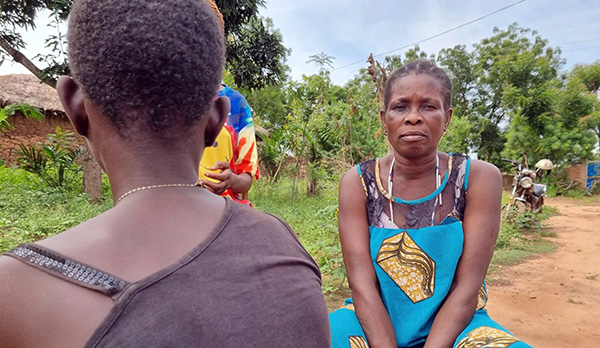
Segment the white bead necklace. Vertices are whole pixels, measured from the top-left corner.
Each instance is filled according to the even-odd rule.
[[[393,197],[393,171],[395,163],[395,158],[396,157],[392,156],[392,161],[389,172],[388,177],[388,191],[390,196]],[[436,154],[435,181],[436,179],[436,192],[439,188],[441,183],[441,178],[439,172],[439,156],[440,155]],[[442,205],[442,191],[436,197],[434,204],[433,211],[431,219],[431,226],[434,226],[435,212],[438,202]],[[389,220],[393,226],[394,225],[394,221],[393,204],[394,198],[389,199],[389,207],[390,215]]]

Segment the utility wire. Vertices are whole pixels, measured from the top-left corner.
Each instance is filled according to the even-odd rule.
[[[374,57],[377,57],[395,52],[418,44],[438,37],[468,25],[505,10],[527,0],[521,0],[504,7],[473,20],[452,28],[440,33],[424,39],[415,42],[401,47],[390,51],[374,55]],[[332,71],[338,70],[364,62],[366,60],[362,59],[361,60],[348,64],[338,68],[333,69]]]
[[[579,43],[593,42],[600,41],[600,39],[590,39],[588,40],[583,40],[575,41],[565,42],[557,44],[555,45],[558,46],[570,44]]]

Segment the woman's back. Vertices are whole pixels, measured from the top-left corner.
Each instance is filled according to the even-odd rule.
[[[225,30],[213,0],[75,0],[69,15],[68,37],[70,77],[62,76],[57,83],[57,93],[76,132],[83,137],[109,180],[115,207],[101,215],[60,234],[0,257],[0,346],[5,347],[217,347],[261,346],[266,347],[324,347],[330,344],[326,310],[317,266],[286,225],[272,216],[240,206],[199,187],[198,168],[205,147],[213,145],[229,114],[229,98],[217,95],[225,66]],[[221,185],[232,185],[232,180],[222,180]]]
[[[328,341],[326,309],[322,298],[318,268],[286,225],[272,216],[227,201],[224,211],[209,232],[202,225],[202,219],[188,219],[188,226],[173,226],[172,230],[163,232],[173,238],[187,239],[185,229],[197,231],[199,243],[187,245],[189,250],[177,256],[174,263],[152,271],[152,264],[145,270],[152,272],[139,280],[122,276],[130,267],[122,264],[123,273],[110,266],[111,271],[95,265],[91,257],[70,258],[68,250],[60,252],[42,246],[22,247],[19,254],[27,256],[10,255],[24,263],[3,257],[2,263],[12,263],[11,268],[27,276],[12,282],[12,293],[20,294],[11,305],[3,304],[3,311],[9,318],[19,318],[18,312],[40,313],[19,324],[18,331],[25,333],[20,337],[13,337],[14,346],[77,347],[87,341],[86,347],[145,347],[155,345],[159,342],[176,346],[204,346],[237,347],[246,344],[265,347],[296,346],[301,347],[314,346]],[[40,266],[29,261],[33,259],[39,263],[40,257],[32,257],[32,250],[59,261],[69,260],[71,264],[84,263],[91,268],[99,268],[87,272],[101,272],[125,280],[125,287],[106,294],[86,288],[85,279],[74,281],[59,273],[52,267]],[[123,249],[115,248],[113,260],[125,259],[129,245]],[[164,251],[174,248],[179,242],[163,243]],[[147,240],[159,233],[147,229]],[[101,241],[95,245],[96,251],[104,248]],[[35,308],[42,308],[53,314],[38,312]],[[155,254],[154,260],[163,259],[163,255]],[[139,258],[140,250],[130,250]],[[36,287],[29,283],[30,277],[34,278]],[[43,333],[46,326],[51,333]],[[51,325],[48,318],[53,318]]]

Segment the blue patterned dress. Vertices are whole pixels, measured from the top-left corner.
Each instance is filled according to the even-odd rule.
[[[405,219],[399,226],[390,221],[387,194],[381,183],[377,159],[360,163],[357,168],[367,196],[367,212],[369,227],[371,257],[379,283],[381,298],[390,316],[395,331],[398,347],[420,347],[424,344],[437,314],[450,289],[463,246],[463,235],[462,222],[468,183],[470,159],[462,155],[450,154],[447,172],[438,190],[421,199],[400,204],[395,203],[394,210],[399,209]],[[488,316],[485,306],[487,299],[486,284],[482,284],[476,313],[470,323],[455,341],[454,347],[466,348],[477,347],[502,347],[521,348],[530,346],[520,341]],[[345,306],[330,314],[333,347],[353,348],[358,347],[368,347],[368,342],[354,311],[353,299],[348,299]],[[437,208],[441,210],[435,213],[437,224],[431,227],[431,216]],[[441,194],[441,202],[435,200]]]

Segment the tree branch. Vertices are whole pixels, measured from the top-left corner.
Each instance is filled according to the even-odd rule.
[[[26,56],[16,49],[9,44],[4,38],[0,37],[0,47],[8,53],[12,57],[14,61],[21,64],[37,77],[45,83],[49,85],[55,89],[55,83],[52,81],[45,81],[41,79],[41,70],[30,60]]]

